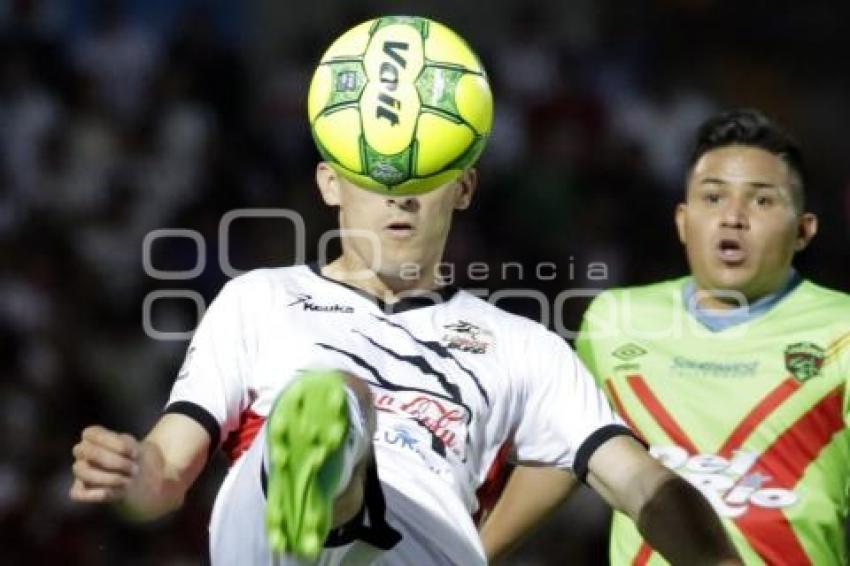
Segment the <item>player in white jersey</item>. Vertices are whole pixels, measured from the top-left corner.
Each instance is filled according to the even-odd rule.
[[[482,483],[504,440],[512,435],[519,459],[566,468],[587,466],[575,453],[594,432],[599,439],[627,433],[605,403],[569,348],[556,336],[530,320],[511,315],[463,291],[443,287],[435,296],[408,299],[387,305],[324,276],[316,265],[255,271],[231,282],[213,305],[192,343],[192,357],[175,385],[167,411],[203,416],[215,436],[238,439],[249,414],[267,416],[278,392],[304,368],[338,368],[369,380],[378,420],[372,443],[387,505],[387,520],[404,534],[398,548],[414,563],[417,556],[431,556],[436,563],[472,564],[482,562],[479,538],[471,518],[477,506],[475,488]],[[245,523],[262,519],[263,494],[260,480],[262,443],[254,443],[250,456],[239,460],[222,488],[212,522],[212,556],[245,556]],[[218,360],[246,360],[248,367],[222,367]],[[443,544],[431,549],[437,531]],[[234,512],[254,506],[255,513]],[[397,514],[396,509],[410,509],[410,514]],[[223,443],[238,451],[238,445],[227,441]],[[249,324],[253,331],[239,336]]]
[[[153,518],[178,507],[211,453],[221,445],[236,459],[220,491],[211,520],[211,551],[214,564],[297,564],[304,557],[322,564],[483,564],[486,560],[471,516],[477,506],[476,493],[501,447],[510,441],[515,461],[569,471],[594,488],[611,504],[635,519],[645,537],[663,554],[678,563],[740,563],[712,509],[697,491],[655,461],[622,425],[566,343],[536,323],[506,313],[462,291],[441,287],[433,269],[441,259],[454,210],[467,208],[478,180],[474,169],[426,194],[394,198],[358,188],[322,162],[317,169],[317,184],[327,205],[338,207],[343,253],[329,265],[255,271],[230,282],[211,306],[194,337],[164,415],[143,441],[98,426],[87,428],[75,448],[73,500],[96,502],[118,501],[138,515]],[[285,548],[292,554],[279,554],[271,548]]]

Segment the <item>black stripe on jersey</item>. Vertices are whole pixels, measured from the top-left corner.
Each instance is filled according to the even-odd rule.
[[[491,405],[490,404],[489,396],[476,375],[460,363],[454,355],[444,346],[438,342],[419,339],[406,328],[387,319],[373,315],[378,320],[403,331],[413,340],[418,344],[425,347],[440,357],[446,359],[450,359],[471,378],[484,399],[487,406]]]
[[[441,439],[424,423],[419,419],[415,419],[415,422],[425,430],[429,435],[431,439],[431,450],[439,455],[444,458],[446,458],[446,446],[442,439]]]
[[[219,425],[216,419],[203,407],[197,404],[187,401],[178,401],[167,406],[162,414],[182,414],[196,421],[203,427],[210,437],[210,444],[208,452],[207,463],[210,459],[219,445],[221,435]]]
[[[588,436],[578,449],[573,465],[573,470],[578,479],[585,483],[587,478],[589,460],[597,448],[613,437],[623,435],[630,436],[643,446],[647,446],[644,442],[635,436],[635,434],[627,427],[617,424],[609,424],[598,429]]]
[[[398,385],[387,380],[380,375],[376,368],[357,355],[328,344],[320,343],[316,343],[317,346],[339,353],[347,357],[356,364],[370,373],[378,383],[371,382],[374,386],[392,391],[413,391],[418,392],[448,401],[455,404],[459,404],[466,412],[467,423],[470,421],[472,412],[469,407],[462,403],[458,403],[453,399],[443,394],[431,390],[420,388]]]
[[[449,382],[445,374],[435,369],[424,357],[417,355],[403,355],[398,353],[387,347],[382,345],[370,337],[357,330],[352,331],[360,335],[368,341],[374,346],[396,359],[410,364],[414,366],[424,374],[434,376],[443,388],[451,397],[456,404],[463,404],[463,399],[459,388],[456,384]]]

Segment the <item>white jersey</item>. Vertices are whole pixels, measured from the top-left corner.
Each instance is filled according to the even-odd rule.
[[[484,555],[471,517],[479,505],[475,495],[503,446],[510,442],[514,461],[584,471],[592,450],[611,435],[627,432],[566,342],[537,323],[505,312],[466,292],[447,287],[430,297],[413,297],[388,306],[356,289],[322,276],[315,265],[256,270],[229,282],[210,307],[197,330],[171,394],[167,411],[185,413],[199,421],[213,438],[213,449],[221,445],[233,460],[248,447],[280,391],[305,368],[338,368],[354,374],[371,384],[378,423],[373,443],[381,484],[413,502],[403,513],[411,524],[423,521],[437,546],[455,553],[451,561],[470,564],[470,558]]]

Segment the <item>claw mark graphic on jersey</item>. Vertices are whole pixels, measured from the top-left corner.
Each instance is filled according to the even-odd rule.
[[[445,374],[436,370],[424,357],[417,355],[405,355],[399,354],[375,341],[370,337],[356,330],[354,332],[361,336],[374,346],[398,360],[408,363],[418,368],[422,374],[434,376],[443,388],[455,402],[459,403],[463,402],[459,387],[454,383],[449,382]]]
[[[369,372],[377,381],[377,383],[372,383],[374,386],[392,391],[408,391],[419,392],[437,398],[444,399],[449,402],[454,403],[456,402],[453,398],[434,391],[422,388],[398,385],[384,378],[377,370],[377,369],[360,356],[328,344],[318,343],[316,345],[325,349],[336,352],[346,357],[363,369]],[[472,412],[466,404],[461,404],[467,417],[467,423],[471,416]]]
[[[425,340],[418,338],[414,335],[405,327],[389,320],[375,315],[372,315],[378,320],[384,323],[402,331],[418,344],[425,347],[438,356],[442,358],[451,360],[465,373],[470,377],[484,399],[486,404],[489,406],[490,402],[489,396],[476,375],[457,360],[448,349],[439,342]]]

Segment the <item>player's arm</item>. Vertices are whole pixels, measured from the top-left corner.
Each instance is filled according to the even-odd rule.
[[[496,561],[517,546],[538,526],[562,504],[574,489],[578,482],[573,474],[563,470],[549,467],[517,465],[507,482],[501,495],[479,531],[488,560]],[[586,315],[582,321],[581,326],[576,342],[576,352],[582,360],[587,368],[594,372],[590,323]]]
[[[481,527],[480,534],[488,561],[495,561],[504,556],[524,539],[538,525],[557,509],[573,490],[577,483],[575,476],[567,471],[550,467],[516,466],[498,501]]]
[[[696,488],[652,458],[636,440],[626,435],[619,435],[611,438],[595,449],[588,462],[587,483],[613,507],[625,513],[634,520],[641,534],[649,544],[672,564],[701,565],[737,565],[743,563],[718,517],[708,502]]]
[[[168,413],[161,418],[144,440],[139,441],[129,434],[115,432],[100,426],[90,426],[83,431],[80,442],[74,446],[73,483],[69,493],[73,501],[97,503],[118,503],[133,517],[143,520],[154,519],[180,507],[189,488],[201,472],[206,462],[211,439],[204,428],[194,420],[181,414]]]

